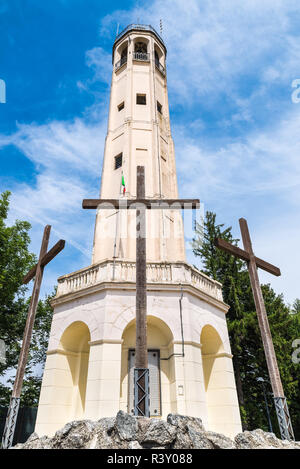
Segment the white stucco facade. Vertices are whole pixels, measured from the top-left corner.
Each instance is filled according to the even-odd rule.
[[[99,210],[96,218],[92,265],[59,279],[57,294],[53,302],[54,313],[38,411],[36,430],[39,435],[51,435],[70,420],[85,418],[94,420],[107,416],[114,416],[120,409],[131,412],[128,396],[128,354],[135,346],[135,236],[126,229],[131,222],[135,226],[135,214],[128,211]],[[182,222],[180,211],[154,210],[147,218],[147,289],[148,349],[159,350],[160,362],[159,370],[160,414],[164,419],[169,412],[201,417],[206,428],[233,436],[241,430],[241,425],[226,320],[227,305],[223,303],[221,285],[186,263]],[[136,165],[144,165],[146,177],[146,198],[178,198],[174,150],[170,129],[166,75],[166,49],[160,37],[149,27],[136,26],[129,28],[116,40],[113,50],[113,69],[109,119],[101,185],[101,198],[116,198],[120,196],[122,173],[126,184],[125,198],[136,197]],[[137,94],[146,96],[146,104],[137,104]],[[116,165],[116,157],[122,155],[121,166]]]

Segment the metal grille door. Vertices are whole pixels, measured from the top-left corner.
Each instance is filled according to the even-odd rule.
[[[161,399],[160,376],[160,350],[148,350],[149,383],[150,391],[150,416],[161,416]],[[129,373],[128,412],[134,415],[134,395],[133,391],[134,379],[135,354],[135,350],[129,350]]]

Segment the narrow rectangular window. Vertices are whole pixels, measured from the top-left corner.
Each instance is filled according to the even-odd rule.
[[[124,101],[118,105],[118,109],[119,113],[123,108],[124,110]]]
[[[122,165],[122,153],[121,153],[115,157],[115,169],[117,169],[121,167]]]
[[[146,105],[146,94],[137,94],[136,99],[136,104],[142,105]]]
[[[157,100],[157,109],[160,114],[162,114],[162,106]]]

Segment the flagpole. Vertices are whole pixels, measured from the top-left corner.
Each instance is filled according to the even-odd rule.
[[[121,173],[121,178],[119,192],[121,196],[122,194],[122,188],[123,174],[123,170]]]
[[[122,170],[121,181],[121,186],[123,186],[123,190],[122,195],[125,196],[126,189],[124,175]]]

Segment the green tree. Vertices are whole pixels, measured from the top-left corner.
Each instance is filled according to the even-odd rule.
[[[31,407],[37,406],[39,397],[43,371],[45,362],[53,311],[50,302],[54,295],[46,296],[45,300],[40,300],[38,304],[36,316],[28,359],[26,367],[21,396],[21,405]],[[5,384],[0,385],[0,406],[7,406],[10,400],[12,387],[14,382],[13,378],[9,378]],[[9,372],[15,374],[16,365],[8,367],[6,365],[1,371],[0,367],[0,375]],[[21,345],[21,337],[14,345],[16,360],[17,361],[20,353]],[[30,301],[30,297],[26,303],[25,311],[27,313]],[[26,314],[23,323],[25,329]]]
[[[196,225],[196,235],[193,242],[193,251],[202,261],[204,273],[223,284],[223,300],[230,306],[227,316],[227,321],[233,357],[233,361],[242,420],[244,429],[262,428],[268,430],[262,384],[256,378],[261,378],[265,379],[268,398],[272,412],[273,428],[278,433],[277,422],[273,407],[272,396],[261,337],[247,269],[244,262],[216,248],[214,244],[215,238],[220,237],[237,246],[238,240],[233,238],[230,227],[224,228],[223,224],[216,224],[216,214],[207,211],[203,227]],[[299,330],[299,322],[284,303],[282,295],[277,295],[269,285],[263,285],[262,289],[283,384],[292,415],[295,431],[299,434],[300,430],[297,426],[299,421],[299,379],[297,375],[297,366],[291,361],[292,343],[295,338],[300,337]]]
[[[6,226],[6,222],[8,214],[10,192],[4,192],[0,198],[0,337],[6,342],[6,368],[15,366],[17,360],[15,348],[22,335],[24,328],[24,320],[26,313],[26,302],[25,294],[28,288],[22,284],[23,277],[36,261],[35,255],[29,252],[30,237],[28,232],[31,226],[28,222],[18,220],[11,226]]]
[[[297,314],[299,314],[300,312],[300,299],[296,298],[292,306],[292,313]]]
[[[6,343],[6,364],[0,364],[0,374],[2,378],[0,386],[0,405],[8,405],[10,399],[12,379],[4,379],[8,376],[13,375],[17,365],[25,326],[30,299],[26,295],[28,288],[21,283],[24,276],[36,262],[36,256],[29,251],[30,238],[28,233],[31,227],[28,222],[18,220],[11,226],[6,226],[9,207],[9,192],[4,192],[0,197],[0,337]],[[50,302],[53,295],[46,297],[44,301],[39,301],[26,371],[22,395],[22,405],[37,405],[41,376],[45,358],[52,314]]]
[[[224,228],[224,224],[216,225],[216,214],[207,211],[204,223],[204,229],[199,225],[196,226],[196,235],[193,242],[193,248],[194,254],[200,257],[202,261],[204,273],[223,284],[223,296],[224,302],[230,306],[227,316],[228,327],[233,357],[233,363],[235,372],[238,396],[243,423],[244,428],[247,428],[247,424],[244,393],[242,383],[242,373],[241,364],[244,342],[244,338],[247,332],[245,312],[247,311],[249,301],[252,298],[249,296],[250,284],[245,267],[240,260],[216,248],[214,241],[218,236],[232,244],[237,245],[238,240],[233,238],[230,228]]]

